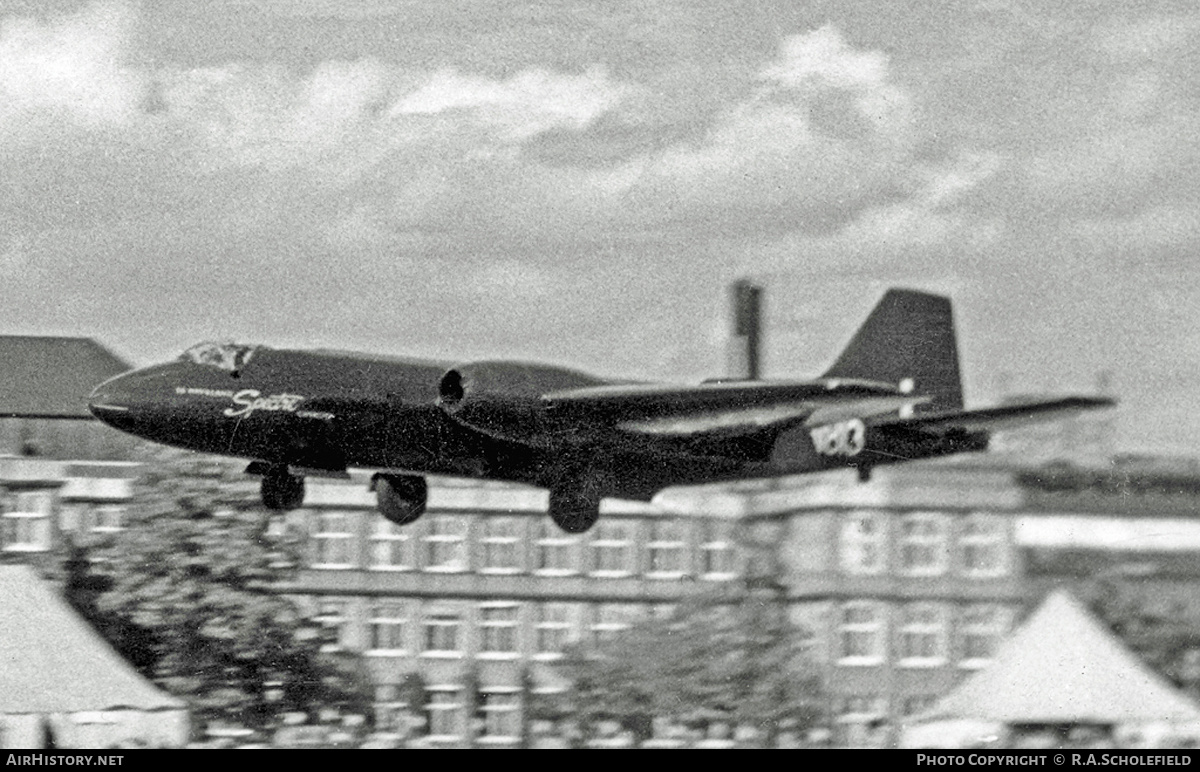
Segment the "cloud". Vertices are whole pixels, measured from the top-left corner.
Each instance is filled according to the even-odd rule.
[[[6,18],[0,26],[0,135],[11,141],[31,142],[41,139],[46,126],[57,124],[72,128],[93,129],[125,126],[136,116],[145,94],[146,82],[143,74],[129,65],[129,48],[138,17],[126,3],[95,3],[76,13],[42,22],[31,18]]]
[[[1141,18],[1114,17],[1106,22],[1095,26],[1089,37],[1093,47],[1119,63],[1147,62],[1166,55],[1177,54],[1200,29],[1200,15],[1194,14],[1154,15]]]
[[[607,191],[626,184],[628,197],[652,222],[654,209],[673,220],[695,216],[706,219],[726,234],[746,229],[829,230],[869,204],[902,195],[909,183],[906,167],[911,150],[912,119],[908,96],[888,79],[887,59],[881,52],[856,50],[847,44],[835,28],[827,26],[808,33],[783,40],[775,59],[759,68],[746,96],[718,113],[701,139],[681,141],[652,155],[634,159],[608,172],[601,184]]]
[[[454,70],[437,71],[419,88],[403,97],[388,113],[394,117],[423,116],[456,113],[482,125],[498,129],[505,140],[522,141],[555,128],[580,130],[621,101],[629,89],[611,81],[603,68],[594,67],[579,76],[532,69],[521,72],[504,81],[462,74]]]
[[[1200,242],[1200,204],[1166,204],[1148,208],[1132,216],[1121,218],[1088,218],[1071,223],[1068,232],[1093,246],[1108,249],[1123,255],[1174,248],[1183,248]]]

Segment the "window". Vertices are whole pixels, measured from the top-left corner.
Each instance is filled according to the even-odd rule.
[[[327,643],[322,645],[322,651],[339,651],[345,646],[346,624],[346,602],[334,600],[325,600],[319,605],[317,614],[313,619],[327,631]]]
[[[188,349],[180,356],[181,360],[209,366],[226,371],[235,372],[239,370],[247,364],[253,356],[258,347],[231,343],[204,342],[195,345]]]
[[[313,568],[352,568],[355,562],[353,556],[354,536],[351,525],[351,513],[338,511],[319,511],[314,514],[316,521],[316,528],[312,538],[314,554]]]
[[[857,602],[844,605],[842,609],[839,627],[839,663],[849,665],[869,665],[880,664],[884,658],[883,611],[877,604],[866,602]]]
[[[547,603],[538,606],[538,617],[536,623],[536,652],[543,658],[556,658],[562,654],[566,647],[577,638],[577,625],[575,621],[578,617],[576,609],[568,603]]]
[[[432,518],[428,523],[429,531],[423,538],[425,546],[424,570],[435,572],[458,572],[466,570],[465,544],[467,523],[464,518],[457,516],[443,516]]]
[[[400,689],[397,683],[385,683],[375,686],[373,704],[375,729],[378,731],[401,729],[400,725],[402,712],[407,706],[400,698]]]
[[[412,530],[399,526],[381,517],[375,517],[373,525],[373,531],[371,537],[371,568],[378,570],[408,570],[414,567],[412,536]]]
[[[923,713],[932,708],[938,698],[934,695],[911,695],[904,698],[902,704],[902,714],[905,716],[914,716]]]
[[[571,575],[579,572],[579,538],[561,531],[547,519],[539,521],[537,538],[534,545],[536,572],[543,575]]]
[[[973,577],[992,577],[1004,575],[1008,569],[1007,533],[1004,519],[999,516],[976,513],[968,517],[964,522],[960,545],[963,574]]]
[[[373,605],[368,625],[369,631],[369,650],[378,653],[397,653],[407,649],[405,637],[408,615],[403,604],[397,603]]]
[[[514,655],[518,653],[518,627],[519,607],[515,604],[486,604],[480,607],[480,622],[482,637],[480,653],[484,655]]]
[[[438,739],[457,739],[463,735],[465,724],[463,710],[462,690],[460,686],[447,685],[445,686],[433,686],[428,689],[427,711],[429,720],[429,736]]]
[[[487,573],[519,573],[521,569],[519,562],[519,523],[515,519],[494,517],[483,519],[484,533],[482,539],[482,552],[483,558],[481,571]]]
[[[614,639],[622,632],[628,629],[640,616],[639,606],[626,604],[599,604],[595,610],[595,620],[591,627],[593,644],[602,644]]]
[[[910,604],[902,607],[899,636],[899,664],[908,667],[934,666],[942,664],[946,661],[947,617],[944,607],[932,604]]]
[[[910,513],[901,518],[899,553],[900,570],[907,575],[933,576],[945,573],[947,566],[947,527],[945,517],[934,513]]]
[[[678,608],[677,604],[653,604],[648,609],[648,618],[659,621],[671,619],[675,614]]]
[[[996,647],[1008,628],[1009,616],[1007,610],[1000,606],[992,604],[969,605],[964,609],[959,628],[959,666],[966,668],[978,668],[988,663],[994,655]]]
[[[625,576],[633,573],[633,558],[632,535],[634,524],[627,521],[613,520],[602,520],[598,525],[591,540],[592,570],[593,575],[602,576]]]
[[[515,690],[503,689],[489,689],[479,691],[480,709],[483,714],[483,740],[516,741],[521,735],[520,694]]]
[[[101,505],[77,503],[60,506],[60,524],[63,529],[81,534],[89,533],[98,535],[116,533],[124,531],[125,506],[110,504]]]
[[[424,641],[424,654],[435,656],[460,656],[459,632],[461,625],[461,619],[457,613],[447,612],[432,612],[425,617],[423,627]]]
[[[875,696],[846,696],[838,699],[836,712],[839,720],[857,723],[863,723],[883,718],[886,714],[886,707],[887,703],[884,698]]]
[[[37,491],[18,491],[8,496],[7,505],[2,520],[2,539],[3,549],[7,551],[48,551],[51,547],[51,515],[53,507],[53,495],[51,491],[41,490]]]
[[[700,520],[699,525],[700,530],[699,541],[700,574],[702,579],[719,580],[734,578],[735,574],[733,557],[732,522],[716,520]]]
[[[658,578],[678,578],[685,574],[685,545],[682,525],[679,521],[671,519],[658,519],[650,522],[651,534],[647,543],[648,563],[648,576]]]
[[[882,572],[884,565],[884,520],[882,514],[871,512],[847,513],[843,522],[841,544],[841,565],[846,572],[858,574],[876,574]]]

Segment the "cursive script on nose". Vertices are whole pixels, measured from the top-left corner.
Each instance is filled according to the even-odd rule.
[[[233,402],[240,407],[224,409],[223,414],[228,417],[246,417],[259,410],[274,412],[294,412],[304,397],[300,395],[284,393],[262,396],[260,391],[252,389],[247,389],[235,393],[232,397]]]

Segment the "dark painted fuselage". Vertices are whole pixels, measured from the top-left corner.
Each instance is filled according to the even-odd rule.
[[[183,359],[134,371],[101,384],[91,398],[92,411],[112,426],[153,441],[200,451],[336,472],[348,466],[403,468],[448,473],[457,472],[452,446],[469,438],[437,406],[437,382],[448,365],[416,360],[387,359],[336,353],[262,349],[243,368],[227,370]]]
[[[845,461],[815,454],[806,434],[784,455],[779,430],[704,433],[700,436],[678,437],[620,432],[603,405],[523,411],[501,401],[497,419],[480,418],[480,412],[449,412],[439,388],[450,365],[423,360],[373,357],[360,354],[256,348],[243,366],[223,368],[185,358],[135,371],[100,385],[91,398],[92,412],[112,426],[158,443],[292,468],[301,473],[339,472],[355,467],[497,479],[550,487],[570,484],[590,473],[607,495],[647,499],[666,486],[799,472],[846,465]],[[669,407],[652,399],[640,412],[650,416]],[[505,431],[480,430],[498,420]],[[555,377],[559,371],[537,371],[540,377]],[[827,387],[814,383],[814,393],[827,393]]]

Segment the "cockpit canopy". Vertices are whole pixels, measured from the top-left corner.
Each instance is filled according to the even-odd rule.
[[[204,365],[231,372],[239,371],[249,362],[259,347],[251,345],[223,342],[203,342],[189,348],[180,356],[180,360],[187,361],[197,364]]]

